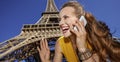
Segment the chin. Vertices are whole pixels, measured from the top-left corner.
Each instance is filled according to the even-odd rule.
[[[65,36],[63,37],[70,37],[72,34],[70,32],[62,34]]]

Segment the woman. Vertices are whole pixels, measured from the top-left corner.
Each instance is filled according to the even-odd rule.
[[[96,20],[93,16],[93,15],[84,11],[82,6],[77,2],[69,2],[64,4],[59,14],[60,16],[60,22],[59,24],[61,29],[63,33],[63,36],[59,38],[57,42],[56,41],[55,50],[54,62],[62,62],[62,58],[64,55],[68,62],[81,62],[79,61],[86,62],[105,62],[109,61],[114,62],[118,62],[120,58],[120,43],[113,40],[112,36],[108,27],[105,23],[97,21]],[[37,48],[39,52],[42,62],[50,62],[49,57],[50,59],[50,51],[48,47],[47,41],[45,39],[40,42],[40,49],[38,46]],[[84,21],[79,21],[79,18],[83,17],[81,16],[85,17],[85,18],[87,22],[86,26]],[[77,30],[74,29],[75,26]]]

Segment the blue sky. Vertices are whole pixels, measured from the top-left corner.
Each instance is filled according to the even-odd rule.
[[[26,24],[33,24],[37,22],[41,16],[41,13],[45,11],[47,0],[0,0],[0,42],[2,42],[11,38],[14,37],[20,33],[23,25]],[[91,12],[98,20],[102,20],[103,21],[108,25],[111,30],[112,31],[110,32],[114,34],[112,35],[120,38],[120,6],[119,8],[120,4],[120,0],[78,0],[78,2],[80,2],[83,6],[87,12]],[[69,0],[54,0],[56,5],[58,8],[59,10],[63,4]]]

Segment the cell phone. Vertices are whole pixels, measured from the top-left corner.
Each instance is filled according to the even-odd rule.
[[[87,21],[84,16],[81,16],[79,20],[79,21],[83,21],[84,23],[84,28],[86,26],[87,22]],[[77,27],[75,26],[74,25],[73,29],[78,31]]]

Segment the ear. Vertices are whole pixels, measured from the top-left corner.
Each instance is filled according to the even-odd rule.
[[[85,27],[87,23],[87,21],[84,16],[81,16],[79,20],[80,22],[81,20],[84,24]]]

